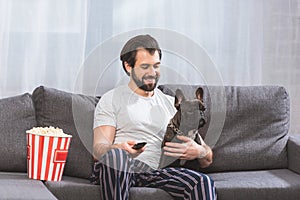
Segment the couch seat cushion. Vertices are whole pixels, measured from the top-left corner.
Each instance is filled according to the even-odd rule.
[[[4,171],[27,172],[27,153],[26,130],[30,129],[34,126],[36,126],[35,113],[33,103],[30,94],[27,93],[22,95],[6,98],[0,100],[0,133],[1,137],[0,144],[0,171]]]
[[[92,170],[93,160],[91,153],[92,149],[93,133],[93,120],[94,110],[97,102],[97,98],[83,95],[69,93],[55,89],[40,86],[33,91],[32,97],[36,111],[36,115],[37,125],[44,127],[51,126],[61,128],[66,133],[72,135],[68,156],[64,171],[64,175],[73,176],[83,178],[89,178]]]
[[[80,199],[99,200],[100,198],[100,189],[99,185],[94,185],[89,182],[89,180],[81,178],[72,177],[68,176],[63,176],[61,181],[55,182],[57,181],[47,181],[45,182],[45,186],[59,199],[69,200]]]
[[[234,172],[218,173],[209,174],[215,182],[216,189],[219,200],[230,200],[234,199],[251,200],[255,199],[272,200],[276,199],[285,200],[299,199],[300,195],[300,175],[293,172],[287,169],[279,169],[277,170],[253,171],[238,172]]]
[[[168,193],[161,189],[157,188],[139,187],[132,187],[130,191],[130,200],[141,200],[139,199],[148,200],[160,199],[163,200],[173,200],[173,199]]]
[[[100,186],[96,185],[90,184],[88,180],[74,177],[63,176],[62,181],[58,182],[50,181],[45,182],[45,184],[52,193],[59,199],[70,200],[79,199],[100,200]],[[133,187],[130,191],[130,200],[142,200],[140,199],[147,200],[159,199],[168,200],[172,200],[172,197],[164,191],[160,189],[155,188],[137,187]]]
[[[26,173],[16,173],[4,172],[0,172],[0,199],[21,200],[55,200],[57,199],[47,188],[43,183],[42,181],[37,180],[29,179]]]

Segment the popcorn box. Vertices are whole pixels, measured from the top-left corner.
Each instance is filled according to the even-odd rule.
[[[62,134],[53,134],[54,127],[49,128],[40,128],[40,131],[36,128],[26,131],[27,135],[27,169],[28,177],[32,179],[52,181],[60,181],[62,177],[65,164],[72,135]],[[56,130],[61,130],[60,128]],[[51,130],[49,134],[49,130]]]

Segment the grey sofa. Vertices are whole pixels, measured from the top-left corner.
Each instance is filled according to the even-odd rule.
[[[34,90],[32,94],[24,94],[0,100],[0,133],[1,137],[0,144],[0,199],[100,199],[100,186],[89,184],[89,178],[92,169],[93,161],[91,154],[93,113],[99,98],[95,97],[69,93],[55,89],[40,86]],[[214,179],[217,190],[218,199],[222,200],[245,199],[266,199],[295,200],[300,198],[300,134],[288,133],[289,127],[289,98],[285,88],[276,86],[256,86],[248,87],[226,86],[215,86],[213,87],[204,87],[205,95],[204,100],[207,107],[206,114],[209,122],[203,128],[207,140],[213,143],[214,161],[209,168],[199,169],[194,166],[187,166],[207,173]],[[25,131],[35,126],[52,126],[61,128],[67,133],[72,134],[72,139],[62,181],[57,182],[28,179],[27,174],[26,136]],[[159,189],[149,188],[132,188],[130,192],[130,199],[172,199],[167,193]],[[167,94],[174,95],[175,88],[181,88],[189,98],[193,98],[195,89],[199,86],[175,85],[161,85],[160,89]]]

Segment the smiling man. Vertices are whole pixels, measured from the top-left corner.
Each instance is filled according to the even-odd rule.
[[[136,61],[135,65],[138,67],[132,67],[126,62],[124,63],[126,71],[130,74],[131,74],[131,78],[129,83],[129,87],[138,94],[142,96],[152,96],[153,94],[160,76],[159,68],[160,66],[160,59],[158,51],[154,51],[152,56],[151,51],[149,52],[145,49],[142,48],[137,50],[136,57]],[[154,64],[149,64],[152,63]]]
[[[182,168],[168,168],[158,169],[160,155],[161,153],[161,144],[168,123],[177,110],[173,107],[174,98],[166,95],[156,88],[160,75],[160,65],[162,53],[156,40],[149,35],[138,35],[127,42],[122,49],[120,58],[125,71],[130,77],[129,84],[120,86],[104,94],[97,105],[95,112],[94,125],[94,157],[96,161],[92,177],[92,182],[96,184],[100,184],[102,199],[117,199],[121,200],[129,199],[129,193],[130,187],[150,187],[163,189],[176,199],[216,199],[214,184],[210,177],[202,173]],[[206,145],[200,145],[186,137],[182,136],[177,138],[182,140],[182,144],[170,142],[166,143],[166,155],[177,157],[181,157],[187,160],[199,159],[199,166],[206,167],[210,165],[212,160],[212,150]],[[138,142],[144,142],[145,146],[136,147]]]

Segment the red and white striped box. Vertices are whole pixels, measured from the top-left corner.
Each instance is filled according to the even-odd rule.
[[[65,134],[64,136],[52,136],[36,134],[29,131],[27,131],[27,169],[28,177],[32,179],[52,181],[60,181],[62,177],[65,164],[72,135]]]

